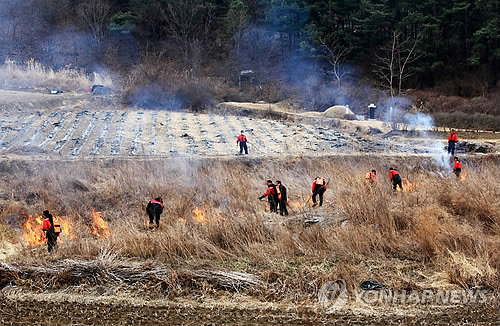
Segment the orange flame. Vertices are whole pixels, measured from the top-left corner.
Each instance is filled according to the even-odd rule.
[[[38,245],[47,242],[46,236],[42,230],[43,217],[41,216],[34,217],[29,214],[28,219],[23,226],[23,235],[28,245]],[[58,219],[61,225],[61,234],[58,241],[63,242],[65,238],[75,239],[76,237],[72,231],[73,227],[68,218],[64,218],[58,217],[53,217]]]
[[[100,213],[93,210],[92,211],[92,223],[90,226],[90,233],[98,237],[101,237],[106,238],[110,236],[111,232],[107,222],[101,217]]]
[[[468,173],[466,171],[462,171],[460,175],[460,179],[461,181],[465,181],[468,177]]]
[[[405,177],[403,180],[402,184],[403,188],[402,191],[405,192],[410,192],[415,190],[418,186],[418,184],[413,183],[408,180],[409,179]],[[401,189],[399,188],[396,190],[401,191]]]
[[[68,219],[65,220],[60,218],[59,219],[61,226],[63,235],[64,235],[70,238],[71,239],[76,239],[76,235],[73,234],[72,229],[73,231],[73,226]]]
[[[200,209],[197,207],[195,207],[192,212],[193,212],[194,216],[193,216],[195,224],[196,223],[204,223],[206,220],[206,212],[204,208]]]
[[[222,221],[226,220],[225,216],[219,215],[215,217],[207,215],[206,210],[205,208],[200,208],[196,207],[192,210],[193,216],[193,221],[198,224],[206,223],[209,221],[223,220]],[[183,220],[182,216],[180,219]]]
[[[46,238],[42,230],[42,226],[43,220],[41,216],[35,217],[29,215],[27,220],[23,226],[24,230],[23,235],[26,241],[30,245],[37,245],[46,242]]]

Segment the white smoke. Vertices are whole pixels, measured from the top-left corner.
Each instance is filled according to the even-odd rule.
[[[443,139],[438,138],[429,132],[435,130],[436,127],[432,116],[421,112],[411,113],[407,112],[411,104],[409,100],[404,98],[399,98],[386,101],[385,105],[393,104],[390,106],[383,106],[383,117],[384,121],[391,124],[393,129],[400,130],[415,131],[419,133],[421,138],[425,139],[423,145],[434,161],[440,168],[448,170],[451,168],[450,163],[450,158],[445,149]]]
[[[434,127],[434,121],[432,117],[426,114],[422,113],[406,113],[403,117],[404,121],[410,125],[411,126],[410,130],[423,130],[424,132],[430,130]]]
[[[442,139],[436,138],[427,132],[435,129],[435,125],[432,116],[422,113],[406,113],[403,118],[408,125],[408,130],[415,130],[420,132],[422,136],[426,139],[425,144],[425,148],[428,150],[436,164],[443,169],[450,169],[450,158],[445,150]]]

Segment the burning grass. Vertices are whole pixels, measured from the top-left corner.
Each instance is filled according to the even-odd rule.
[[[23,225],[23,235],[26,245],[30,246],[34,246],[46,243],[47,240],[42,230],[43,216],[35,216],[29,215],[26,221]],[[77,239],[81,233],[82,226],[79,225],[79,230],[78,235],[74,229],[75,227],[75,219],[70,217],[62,217],[56,216],[53,218],[58,220],[61,226],[61,232],[58,238],[58,243],[64,243],[65,241]],[[99,212],[92,211],[92,220],[88,225],[87,229],[88,233],[98,238],[106,238],[110,236],[111,232],[107,222],[102,217]]]
[[[50,162],[33,164],[20,171],[12,170],[3,177],[0,189],[10,189],[14,195],[3,206],[5,227],[13,234],[23,223],[23,217],[14,212],[20,207],[35,215],[46,207],[72,223],[66,234],[75,236],[63,240],[54,255],[48,255],[43,245],[27,247],[8,259],[17,264],[29,264],[42,258],[48,262],[68,259],[93,260],[104,250],[114,255],[117,260],[154,261],[167,266],[176,272],[204,266],[203,271],[217,269],[253,274],[270,288],[258,294],[268,299],[306,300],[323,282],[342,277],[354,285],[366,279],[376,279],[392,287],[428,288],[440,284],[453,284],[464,288],[481,287],[493,289],[499,286],[500,256],[500,209],[498,200],[500,189],[497,176],[500,171],[497,160],[464,160],[468,173],[466,180],[460,180],[449,170],[438,170],[428,159],[363,158],[333,157],[326,159],[250,160],[226,161],[132,161],[96,162],[86,165],[77,162],[57,163],[57,170]],[[279,179],[288,187],[290,216],[285,217],[265,212],[267,203],[256,199],[266,190],[264,183],[268,178]],[[144,229],[145,207],[149,199],[161,194],[166,204],[159,230],[151,232]],[[310,184],[318,174],[330,181],[323,207],[313,209],[310,200]],[[385,172],[390,165],[398,167],[406,186],[403,192],[393,192]],[[364,183],[365,172],[373,168],[379,172],[378,181],[370,186]],[[87,186],[75,189],[70,186],[75,179]],[[303,221],[318,217],[319,222],[311,225]],[[24,200],[28,197],[37,199],[29,205]],[[25,242],[18,231],[20,244]],[[98,234],[102,241],[95,241]]]

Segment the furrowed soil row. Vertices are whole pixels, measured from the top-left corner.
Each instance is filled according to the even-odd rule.
[[[291,145],[288,137],[289,137],[290,128],[285,122],[281,121],[270,121],[270,124],[273,130],[273,132],[280,141],[282,144],[283,151],[287,153],[296,152],[297,149],[295,148],[296,142],[292,142],[292,144]]]
[[[173,133],[172,119],[172,115],[170,112],[166,112],[166,121],[167,131],[168,145],[169,150],[168,152],[172,154],[176,153],[175,139],[175,135]]]
[[[98,125],[97,131],[98,129],[102,130],[100,134],[96,139],[92,149],[89,153],[89,155],[99,155],[101,151],[105,144],[106,138],[108,135],[112,125],[113,119],[115,112],[106,112],[104,118],[101,122],[100,129]]]
[[[135,133],[129,152],[130,155],[134,156],[138,155],[138,154],[140,150],[141,144],[140,140],[143,133],[142,123],[143,115],[144,117],[144,112],[138,112],[137,115],[136,122]]]
[[[182,124],[182,129],[183,133],[181,137],[185,140],[186,140],[188,144],[187,147],[187,153],[190,154],[196,154],[198,151],[198,146],[194,138],[190,132],[192,132],[190,125],[192,125],[194,120],[198,118],[196,113],[190,120],[192,121],[188,121],[188,119],[187,114],[183,113],[182,114],[181,118]]]
[[[183,125],[182,116],[181,114],[171,113],[170,118],[171,118],[170,122],[171,134],[172,138],[170,140],[171,149],[170,152],[173,157],[181,155],[187,151],[187,142],[184,137],[182,137],[185,133]]]
[[[7,151],[8,150],[16,146],[28,135],[32,128],[32,126],[38,119],[41,115],[38,113],[32,115],[31,119],[27,122],[22,123],[19,129],[11,129],[17,131],[14,136],[8,143],[6,147]]]
[[[78,155],[83,146],[87,143],[89,136],[93,130],[99,117],[99,112],[93,112],[87,126],[80,136],[74,140],[73,144],[70,151],[71,155]]]
[[[316,152],[320,149],[319,148],[317,137],[314,131],[312,131],[313,127],[309,128],[302,124],[298,124],[297,126],[299,127],[302,133],[304,133],[304,139],[305,143],[304,145],[304,149],[309,151]]]
[[[201,152],[211,155],[215,153],[215,149],[213,141],[215,139],[213,134],[210,130],[210,122],[208,116],[204,114],[198,116],[199,137],[201,142]]]
[[[218,154],[221,153],[225,153],[227,150],[227,144],[228,142],[221,128],[219,123],[217,123],[217,119],[218,120],[216,116],[210,113],[209,118],[210,122],[209,123],[209,129],[215,132],[215,136],[213,137],[214,141],[214,147],[215,147]]]
[[[271,146],[277,148],[281,147],[279,142],[274,136],[265,126],[266,122],[264,121],[257,121],[255,124],[258,129],[262,134],[266,136],[267,142],[262,144],[262,145],[259,149],[260,151],[269,153],[276,152],[276,151],[271,148]]]
[[[125,122],[127,118],[127,112],[123,112],[120,117],[116,122],[118,126],[117,132],[112,142],[111,141],[111,145],[110,152],[111,150],[111,155],[119,155],[120,153],[120,148],[123,140],[123,136],[125,125],[124,121]]]
[[[87,111],[81,111],[83,112],[79,112],[75,115],[75,119],[74,119],[66,132],[66,133],[62,139],[58,141],[56,141],[56,145],[52,150],[57,153],[61,152],[62,150],[69,141],[81,122],[82,117],[85,113]]]
[[[152,121],[151,126],[151,150],[148,154],[153,156],[156,155],[157,138],[156,133],[157,133],[156,128],[158,117],[158,113],[157,111],[153,111],[151,117]]]
[[[32,136],[28,139],[24,141],[24,146],[29,146],[33,143],[35,143],[40,136],[46,131],[50,124],[54,119],[54,118],[60,114],[59,112],[55,112],[50,114],[49,115],[37,129]]]
[[[53,129],[49,132],[48,133],[45,138],[38,146],[42,148],[43,148],[47,145],[46,144],[55,139],[59,132],[64,126],[66,121],[66,116],[71,114],[63,113],[59,116],[59,118],[58,122],[52,123]]]

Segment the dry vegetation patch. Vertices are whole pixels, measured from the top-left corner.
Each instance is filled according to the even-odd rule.
[[[82,69],[75,69],[71,67],[67,67],[56,70],[45,66],[33,59],[31,59],[24,63],[17,63],[11,60],[6,60],[5,64],[0,66],[0,85],[6,88],[13,88],[32,89],[32,88],[52,90],[54,89],[66,92],[70,91],[77,92],[87,92],[93,84],[100,84],[108,86],[112,86],[112,81],[109,76],[102,74],[95,73],[89,74]]]
[[[277,160],[183,160],[51,162],[5,167],[10,173],[1,175],[2,189],[10,189],[1,195],[3,213],[2,240],[21,243],[21,250],[8,258],[11,265],[2,265],[2,284],[27,285],[23,280],[42,279],[61,285],[92,282],[97,272],[105,282],[137,282],[142,278],[151,278],[170,293],[188,294],[190,290],[213,292],[219,289],[244,292],[268,300],[310,301],[326,281],[345,278],[353,289],[363,280],[376,279],[390,287],[421,289],[437,286],[496,289],[499,285],[500,255],[500,210],[498,199],[500,188],[496,176],[499,172],[497,157],[464,160],[468,178],[462,181],[447,171],[429,170],[431,159],[409,160],[393,158],[332,157]],[[44,207],[61,216],[71,216],[74,238],[64,240],[54,254],[48,255],[44,246],[30,246],[20,237],[28,214],[39,214]],[[279,179],[288,187],[291,216],[284,217],[266,212],[266,203],[256,199],[265,189],[264,181],[269,178]],[[144,210],[147,200],[159,194],[167,202],[160,230],[147,232]],[[324,175],[329,182],[325,206],[313,209],[309,203],[310,183],[316,175]],[[389,164],[398,166],[403,177],[408,177],[414,186],[406,192],[392,192],[384,174]],[[94,235],[87,231],[92,224],[93,209],[99,211],[111,230],[109,237]],[[379,170],[379,180],[374,186],[364,185],[364,173],[372,168]],[[319,223],[304,223],[314,217]]]

